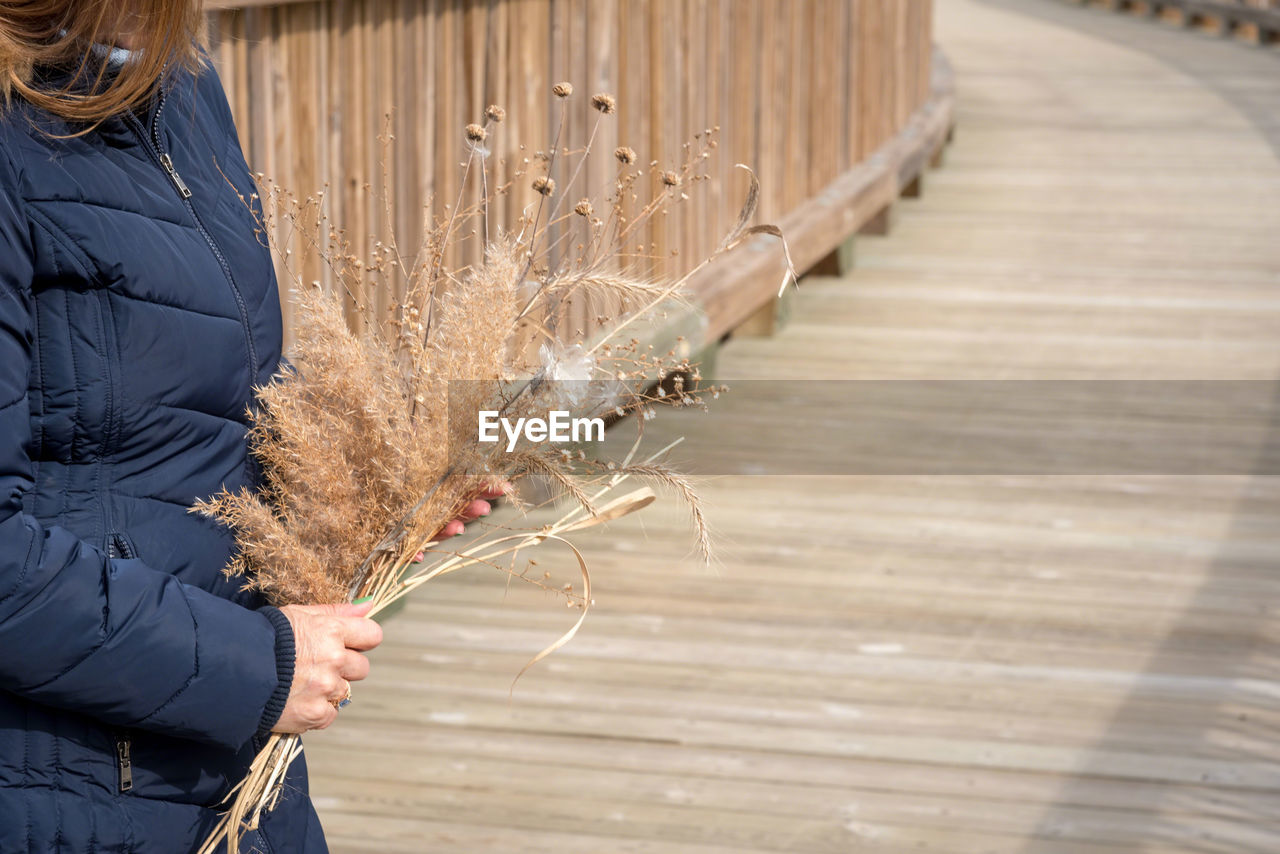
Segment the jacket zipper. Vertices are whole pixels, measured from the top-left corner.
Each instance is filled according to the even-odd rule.
[[[193,193],[178,172],[169,154],[163,150],[160,132],[160,120],[166,104],[166,93],[161,90],[155,115],[152,120],[151,134],[149,139],[140,121],[130,113],[126,114],[128,120],[135,128],[144,146],[170,180],[193,218],[199,231],[221,266],[236,301],[245,335],[250,365],[250,386],[256,385],[258,360],[247,306],[224,255],[214,239],[205,226],[191,201]]]
[[[133,781],[131,751],[131,739],[126,736],[118,735],[116,741],[116,752],[119,775],[119,793],[129,792],[133,786]]]
[[[127,538],[123,534],[115,533],[108,535],[107,544],[107,549],[108,557],[116,559],[136,559],[137,555],[135,550]]]
[[[168,153],[161,153],[160,160],[162,166],[177,189],[183,200],[188,200],[193,195],[191,191],[182,179],[174,166],[171,158]]]

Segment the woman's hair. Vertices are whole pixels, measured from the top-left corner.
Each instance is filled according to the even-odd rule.
[[[76,123],[85,123],[92,128],[108,117],[144,103],[165,75],[178,68],[196,69],[200,63],[199,42],[203,35],[202,0],[8,0],[0,4],[0,108],[9,106],[15,97]],[[134,39],[130,59],[114,71],[94,51],[94,45],[111,45],[124,27]],[[57,84],[44,84],[40,69],[63,68],[71,74],[56,76]]]

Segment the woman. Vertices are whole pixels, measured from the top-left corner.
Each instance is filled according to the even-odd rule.
[[[281,357],[281,315],[271,259],[243,202],[253,188],[221,86],[196,46],[202,17],[198,1],[19,0],[0,9],[0,650],[0,852],[179,852],[194,850],[216,822],[216,810],[269,731],[299,732],[330,726],[353,683],[369,673],[365,652],[380,643],[380,628],[355,607],[266,607],[220,573],[234,545],[227,531],[188,511],[194,499],[257,482],[246,444],[245,412],[254,385],[270,381]],[[268,852],[325,851],[300,760],[290,773],[285,796],[242,849]],[[488,512],[482,500],[468,514]]]

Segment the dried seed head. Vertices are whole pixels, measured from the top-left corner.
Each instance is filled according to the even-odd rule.
[[[616,112],[617,104],[614,96],[607,93],[597,93],[591,98],[591,103],[594,108],[603,114],[612,114]]]
[[[561,82],[554,85],[552,89],[554,95],[559,98],[565,98],[573,94],[573,86],[567,82]]]
[[[485,111],[486,118],[496,123],[501,123],[506,117],[506,109],[496,104],[487,107]]]
[[[680,185],[681,181],[680,177],[673,171],[668,170],[661,173],[661,180],[664,185],[670,187],[676,187]]]
[[[532,183],[532,186],[535,191],[545,196],[550,196],[555,191],[555,180],[547,176],[537,176]]]
[[[588,199],[584,198],[578,202],[574,209],[576,214],[585,217],[590,217],[594,211],[592,204]]]
[[[474,142],[483,142],[487,137],[487,130],[479,124],[471,123],[466,126],[465,131],[467,139]]]
[[[615,158],[620,162],[624,164],[633,164],[637,161],[637,156],[635,151],[629,147],[625,146],[621,146],[615,149],[614,154]]]

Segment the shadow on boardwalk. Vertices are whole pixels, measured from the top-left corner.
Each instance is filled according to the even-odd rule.
[[[1085,9],[1054,1],[981,0],[985,5],[1018,14],[1141,51],[1197,81],[1224,99],[1252,124],[1280,159],[1280,52],[1260,49],[1101,10]],[[1224,742],[1271,747],[1277,738],[1273,709],[1280,686],[1280,663],[1274,643],[1273,614],[1280,601],[1280,575],[1276,573],[1271,595],[1248,615],[1238,617],[1231,633],[1251,639],[1247,654],[1234,659],[1217,677],[1234,688],[1217,706],[1200,705],[1199,720],[1183,716],[1182,723],[1199,729],[1202,747]],[[1259,472],[1241,487],[1230,525],[1221,538],[1222,550],[1207,570],[1205,580],[1187,605],[1186,616],[1210,610],[1227,595],[1232,579],[1239,577],[1242,561],[1254,563],[1253,570],[1277,570],[1276,558],[1243,557],[1240,546],[1256,535],[1259,523],[1278,518],[1276,477]],[[1054,803],[1049,806],[1024,851],[1039,852],[1047,839],[1076,835],[1071,826],[1075,806],[1105,771],[1107,757],[1130,748],[1128,734],[1148,723],[1151,709],[1140,686],[1118,707],[1105,734],[1066,781]],[[1149,843],[1209,854],[1274,854],[1280,841],[1226,840],[1199,826],[1206,814],[1228,817],[1199,791],[1182,794],[1177,787],[1165,787],[1161,831]],[[1176,625],[1148,662],[1144,673],[1154,676],[1175,672],[1187,645]],[[1261,796],[1249,799],[1252,814],[1235,804],[1229,818],[1239,824],[1272,825],[1280,820],[1280,802]],[[1273,421],[1260,461],[1280,452],[1280,414]],[[1271,412],[1280,413],[1280,385],[1273,396]],[[1265,759],[1241,753],[1240,764]],[[1232,786],[1235,780],[1204,780],[1205,783]],[[1184,755],[1198,754],[1197,745],[1187,745]]]

